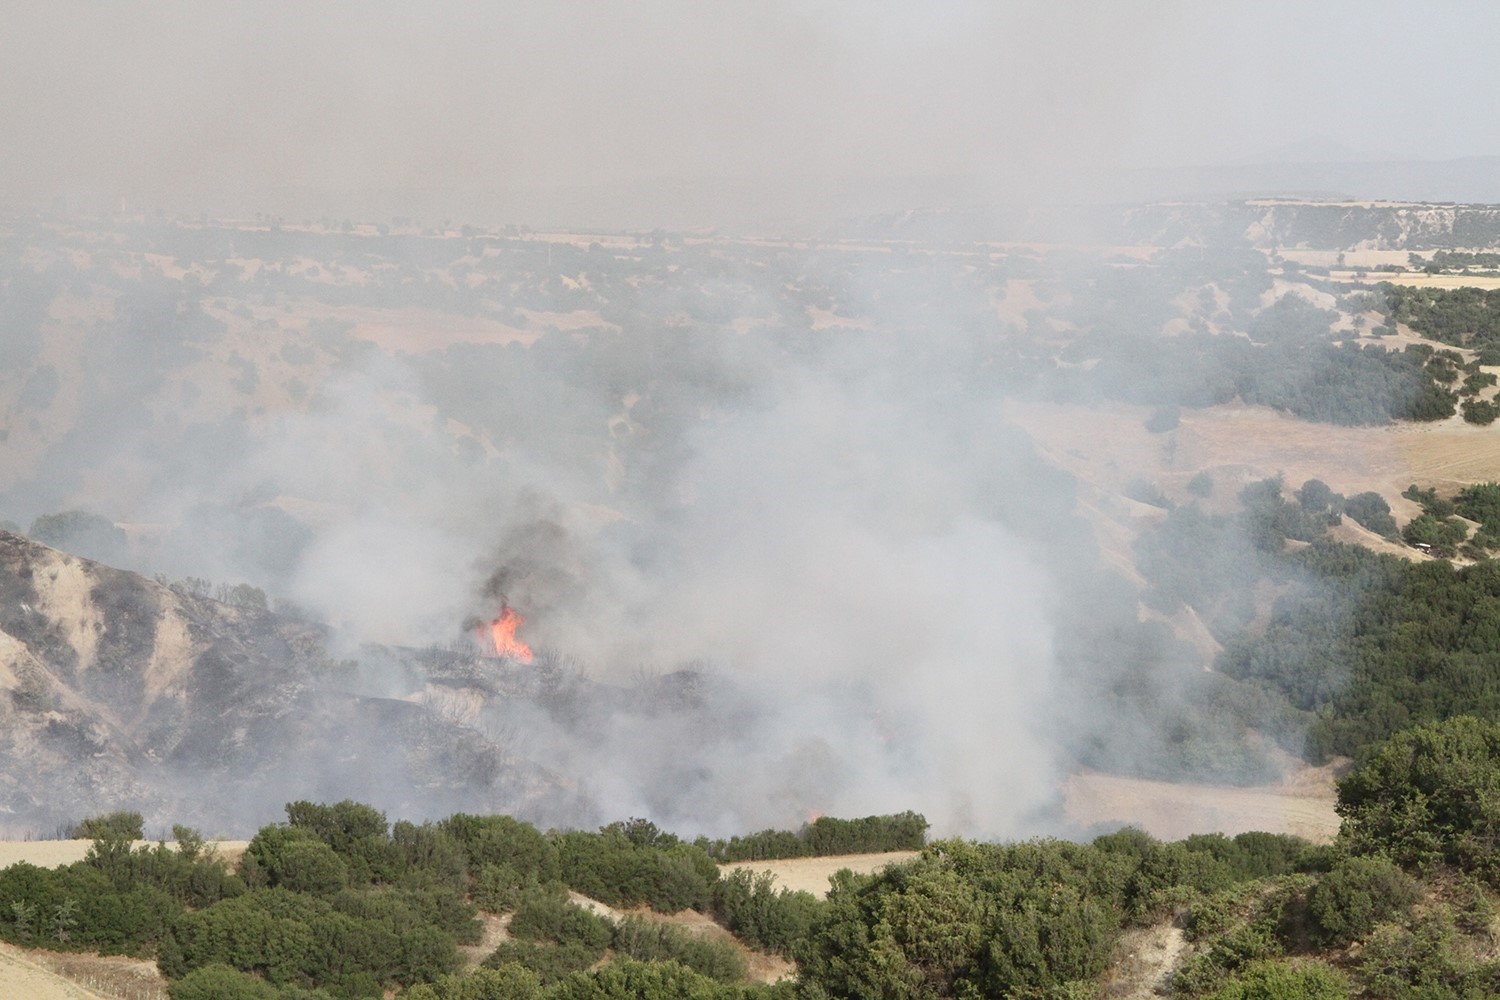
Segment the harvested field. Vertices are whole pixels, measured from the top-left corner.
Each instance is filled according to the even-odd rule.
[[[102,1000],[110,995],[84,988],[48,970],[31,958],[28,952],[7,944],[0,944],[0,996],[30,1000]],[[145,1000],[153,995],[143,993],[140,1000]]]
[[[1330,271],[1329,278],[1334,281],[1349,282],[1363,284],[1386,282],[1397,285],[1422,288],[1454,289],[1468,287],[1486,289],[1500,288],[1500,275],[1435,274],[1417,271],[1407,272],[1352,272]]]
[[[1302,768],[1277,785],[1235,786],[1177,783],[1085,772],[1072,776],[1065,789],[1065,814],[1070,821],[1084,828],[1112,825],[1134,825],[1163,840],[1176,840],[1195,833],[1218,832],[1231,835],[1252,830],[1299,835],[1315,842],[1328,842],[1336,835],[1340,822],[1334,808],[1336,800],[1335,779],[1341,765],[1331,764],[1320,768]]]
[[[44,868],[52,868],[83,860],[92,844],[91,840],[62,840],[0,841],[0,868],[23,862]],[[220,856],[232,864],[236,863],[248,845],[248,841],[211,841],[205,847],[217,849]],[[136,841],[134,847],[155,847],[156,841]]]
[[[78,953],[37,950],[19,953],[49,974],[67,981],[73,988],[83,990],[82,995],[107,997],[113,1000],[167,1000],[167,980],[159,972],[154,960],[101,955],[90,952]]]
[[[720,865],[721,872],[728,872],[741,868],[758,872],[769,872],[775,877],[778,886],[795,891],[806,891],[819,896],[826,896],[830,888],[829,878],[839,870],[847,868],[857,873],[868,873],[890,864],[906,861],[917,856],[918,851],[899,852],[727,863]]]

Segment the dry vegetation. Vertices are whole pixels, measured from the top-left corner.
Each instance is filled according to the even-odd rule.
[[[0,944],[0,995],[18,1000],[98,1000],[102,998],[116,998],[120,1000],[158,1000],[165,997],[164,983],[151,989],[144,987],[133,995],[106,986],[102,989],[86,988],[74,981],[44,967],[40,962],[54,960],[60,956],[44,952],[29,952],[7,944]],[[118,985],[128,989],[129,983],[125,981]],[[151,966],[154,973],[154,963],[140,963]]]
[[[0,841],[0,868],[23,862],[44,868],[52,868],[77,862],[83,860],[93,842],[89,840],[71,839],[67,840],[18,840]],[[208,848],[216,851],[231,864],[235,864],[248,845],[248,841],[226,841],[210,841]],[[155,846],[156,841],[136,841],[134,848]]]
[[[859,874],[869,873],[887,865],[908,860],[916,856],[917,852],[891,852],[889,853],[797,858],[769,861],[728,863],[720,866],[722,871],[727,872],[740,868],[772,874],[780,887],[794,891],[804,891],[825,897],[830,889],[830,878],[844,868]]]
[[[1163,840],[1178,840],[1195,833],[1219,832],[1230,835],[1254,830],[1297,835],[1316,842],[1329,842],[1339,830],[1334,779],[1341,765],[1335,764],[1317,768],[1305,767],[1295,770],[1279,784],[1252,786],[1228,786],[1169,782],[1087,772],[1071,776],[1065,788],[1065,814],[1070,821],[1083,827],[1137,826]]]

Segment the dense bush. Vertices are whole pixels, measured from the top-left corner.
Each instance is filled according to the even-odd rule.
[[[806,938],[816,924],[824,904],[810,893],[777,887],[774,877],[768,873],[755,874],[741,867],[724,875],[714,887],[712,910],[714,918],[733,933],[756,947],[791,957],[795,946]]]
[[[623,958],[596,971],[576,973],[559,983],[547,993],[548,1000],[646,1000],[650,998],[671,998],[675,1000],[740,1000],[744,995],[743,988],[718,983],[676,962],[640,962]]]
[[[1307,907],[1316,932],[1325,945],[1343,946],[1366,937],[1376,925],[1406,915],[1420,895],[1415,881],[1392,862],[1382,857],[1354,857],[1341,862],[1321,878],[1308,894]]]
[[[240,881],[227,873],[223,863],[214,856],[185,856],[164,847],[131,849],[127,840],[97,841],[84,861],[48,870],[22,863],[0,871],[0,936],[14,942],[64,948],[91,948],[106,953],[138,955],[153,953],[167,934],[172,921],[189,905],[206,906],[244,891]]]
[[[624,919],[614,929],[612,946],[616,954],[643,961],[675,961],[709,978],[726,983],[743,982],[747,969],[745,960],[731,942],[699,935],[682,928],[632,916]]]
[[[1147,848],[1125,887],[1125,904],[1131,916],[1144,923],[1168,913],[1184,900],[1184,889],[1200,894],[1213,893],[1227,888],[1242,878],[1230,863],[1208,850],[1195,850],[1185,843],[1153,844]]]
[[[1064,354],[1067,361],[1093,365],[1062,368],[1047,374],[1042,383],[1056,397],[1073,400],[1097,395],[1156,408],[1214,406],[1239,400],[1287,411],[1306,420],[1343,425],[1383,424],[1393,420],[1437,420],[1454,414],[1459,394],[1439,383],[1426,365],[1431,355],[1417,350],[1395,351],[1361,347],[1357,342],[1329,343],[1326,324],[1298,320],[1285,324],[1272,320],[1257,327],[1251,338],[1194,333],[1169,338],[1139,339],[1102,334],[1078,336]]]
[[[1354,851],[1386,854],[1405,867],[1425,867],[1442,862],[1493,879],[1500,875],[1495,845],[1500,842],[1500,724],[1463,715],[1394,734],[1339,783],[1338,811],[1344,819],[1342,835]]]
[[[1211,1000],[1346,1000],[1350,995],[1350,983],[1346,974],[1322,962],[1304,962],[1295,964],[1263,960],[1250,963],[1232,980],[1213,994]]]
[[[422,921],[399,904],[388,905],[379,915],[354,916],[339,910],[328,900],[278,887],[255,891],[179,917],[157,956],[162,973],[175,979],[206,965],[219,964],[259,976],[276,985],[321,986],[349,996],[378,996],[386,982],[415,983],[455,970],[458,960],[452,935]]]
[[[78,823],[72,831],[71,836],[78,839],[119,839],[129,841],[139,840],[143,838],[144,819],[141,813],[133,811],[117,811],[109,814],[85,819]]]
[[[221,964],[213,964],[194,970],[169,985],[168,994],[170,1000],[332,1000],[332,995],[320,990],[308,990],[294,986],[275,986],[261,979]]]
[[[1309,841],[1293,835],[1251,831],[1230,837],[1220,834],[1192,834],[1181,843],[1186,850],[1207,853],[1226,864],[1236,880],[1265,878],[1310,869],[1316,862],[1316,851]]]
[[[712,897],[712,887],[718,877],[717,865],[699,845],[685,844],[656,830],[654,826],[633,821],[627,824],[612,824],[595,833],[572,831],[555,836],[560,878],[572,889],[613,906],[647,905],[660,912],[674,912],[684,909],[706,909]]]
[[[1500,346],[1500,291],[1466,287],[1451,289],[1421,288],[1384,284],[1382,290],[1387,298],[1387,306],[1394,322],[1404,323],[1427,338],[1483,352]]]
[[[477,875],[487,865],[505,866],[517,873],[521,882],[530,881],[544,882],[559,878],[558,851],[555,845],[532,825],[506,816],[477,816],[460,813],[441,821],[437,827],[462,848],[471,874]]]
[[[509,962],[493,968],[486,966],[461,975],[447,975],[439,977],[433,982],[414,986],[400,994],[401,1000],[531,1000],[540,993],[543,983],[537,974],[519,964]]]
[[[1003,846],[944,841],[929,846],[920,859],[862,878],[844,873],[835,880],[826,911],[800,959],[804,978],[834,996],[925,995],[929,996],[1012,995],[1025,990],[1053,989],[1097,976],[1105,966],[1119,929],[1125,882],[1133,862],[1126,857],[1079,845],[1043,842]]]
[[[1395,537],[1397,530],[1397,524],[1392,516],[1388,502],[1376,492],[1366,491],[1347,498],[1343,510],[1349,517],[1368,529],[1385,537]]]
[[[1500,567],[1490,560],[1459,568],[1442,561],[1410,562],[1357,547],[1322,541],[1284,558],[1286,565],[1306,575],[1281,597],[1263,631],[1230,638],[1216,665],[1225,675],[1282,693],[1294,708],[1317,714],[1307,732],[1307,752],[1316,760],[1332,754],[1357,755],[1362,749],[1412,724],[1463,714],[1500,718],[1500,677],[1488,665],[1500,651]]]
[[[518,939],[563,944],[576,942],[601,952],[610,944],[613,930],[609,920],[570,901],[566,889],[558,884],[528,890],[523,894],[509,927],[511,934]]]
[[[929,823],[919,813],[909,812],[847,820],[823,816],[795,831],[767,830],[745,836],[737,836],[724,840],[702,842],[701,846],[714,859],[721,862],[748,861],[798,857],[919,850],[923,847]]]
[[[604,956],[605,949],[576,941],[563,944],[548,943],[526,940],[503,941],[485,961],[485,968],[500,970],[509,967],[519,967],[532,975],[542,984],[553,984],[574,973],[590,968]]]

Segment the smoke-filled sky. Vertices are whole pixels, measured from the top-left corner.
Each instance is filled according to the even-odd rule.
[[[462,3],[63,3],[9,5],[0,50],[0,188],[15,205],[117,206],[178,212],[439,213],[464,220],[578,224],[645,219],[659,206],[701,201],[701,222],[798,216],[815,204],[887,209],[913,197],[989,202],[1107,192],[1116,170],[1272,159],[1437,159],[1500,154],[1493,39],[1500,36],[1500,8],[1484,4],[1302,3],[814,2]]]

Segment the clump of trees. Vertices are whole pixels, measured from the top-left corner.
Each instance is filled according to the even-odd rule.
[[[1069,366],[1048,374],[1042,382],[1056,397],[1067,398],[1102,396],[1154,408],[1147,427],[1158,433],[1174,428],[1179,408],[1207,407],[1237,400],[1273,407],[1311,421],[1345,425],[1383,424],[1393,420],[1433,421],[1454,415],[1460,399],[1475,401],[1489,376],[1456,352],[1435,352],[1421,344],[1397,352],[1340,339],[1331,327],[1337,314],[1314,307],[1300,296],[1289,293],[1245,322],[1245,336],[1192,332],[1169,338],[1134,338],[1097,330],[1079,335],[1062,353]]]
[[[764,860],[768,859],[917,850],[924,845],[929,824],[921,814],[909,811],[897,814],[846,820],[833,817],[819,817],[795,831],[767,830],[744,836],[734,836],[726,840],[706,841],[701,845],[711,857],[720,862]]]
[[[74,553],[88,559],[116,565],[128,555],[128,540],[124,531],[106,517],[82,510],[68,510],[39,516],[33,520],[27,532],[29,537],[48,546]]]
[[[1490,995],[1500,978],[1488,937],[1500,875],[1500,723],[1457,718],[1404,731],[1372,749],[1338,787],[1344,830],[1332,846],[1269,833],[1201,834],[1168,844],[1130,827],[1081,843],[1046,839],[1006,844],[945,840],[925,845],[915,859],[867,875],[839,872],[826,900],[787,891],[743,868],[713,879],[706,911],[743,941],[794,958],[798,977],[769,987],[747,983],[745,959],[733,944],[634,914],[610,920],[571,901],[567,880],[614,872],[630,886],[637,868],[571,864],[592,854],[567,832],[543,832],[509,817],[457,815],[437,823],[389,823],[378,810],[356,803],[291,803],[287,822],[261,828],[234,873],[191,830],[177,828],[178,847],[132,848],[115,821],[95,824],[102,835],[84,862],[49,871],[22,864],[0,871],[0,936],[17,944],[151,954],[170,981],[173,999],[331,1000],[397,994],[405,1000],[699,998],[706,1000],[815,1000],[839,996],[1078,998],[1097,995],[1126,929],[1178,921],[1191,943],[1172,980],[1173,994],[1185,998],[1312,997],[1460,997]],[[503,902],[512,935],[477,968],[462,970],[454,943],[476,940],[475,898],[499,870],[519,881]],[[593,833],[599,857],[624,850],[681,857],[685,842],[643,820],[628,820]]]
[[[1380,285],[1392,323],[1404,323],[1426,338],[1476,351],[1478,363],[1486,365],[1500,364],[1500,290],[1469,287],[1450,289],[1418,288],[1387,283]]]

